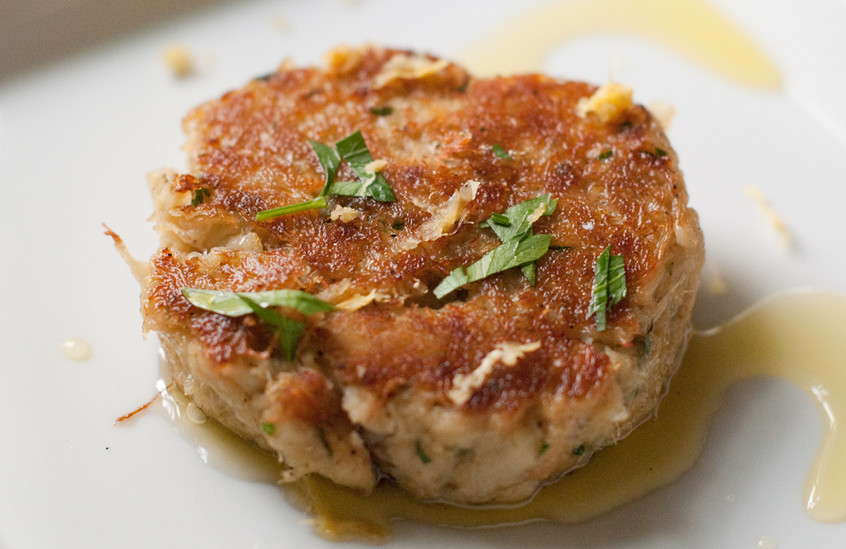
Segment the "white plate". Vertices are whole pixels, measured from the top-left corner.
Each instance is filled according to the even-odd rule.
[[[156,247],[144,177],[150,169],[182,165],[180,120],[189,108],[271,70],[289,55],[299,63],[314,63],[331,45],[369,41],[426,50],[453,57],[540,1],[461,2],[442,0],[401,4],[387,0],[288,2],[226,3],[5,79],[0,86],[0,221],[5,237],[0,274],[5,309],[0,316],[4,373],[0,387],[0,547],[12,549],[55,547],[300,547],[335,547],[316,536],[275,486],[238,480],[204,463],[193,445],[178,435],[160,414],[147,414],[128,425],[115,426],[114,419],[152,397],[159,371],[155,341],[142,341],[136,285],[100,228],[103,221],[122,235],[136,255],[144,257]],[[844,2],[832,0],[786,2],[718,0],[715,4],[765,50],[778,66],[786,83],[780,92],[759,91],[730,82],[649,41],[623,35],[589,35],[554,48],[544,68],[555,75],[604,83],[609,59],[617,59],[614,79],[634,85],[637,102],[663,101],[675,105],[677,115],[670,132],[706,235],[709,264],[719,268],[730,290],[720,297],[703,291],[694,316],[699,327],[719,323],[766,296],[783,289],[809,285],[846,292],[843,257],[846,135]],[[679,481],[601,519],[575,527],[541,524],[506,529],[462,530],[403,523],[396,526],[393,546],[533,547],[558,546],[608,547],[842,547],[846,524],[820,524],[805,516],[801,487],[822,432],[815,405],[799,390],[783,382],[758,380],[734,388],[713,423],[701,461]],[[745,185],[759,186],[794,235],[796,246],[786,253],[752,201],[742,193]],[[160,58],[163,48],[183,43],[197,56],[201,71],[191,78],[174,81]],[[77,363],[62,356],[58,345],[68,337],[81,337],[92,344],[93,357]]]

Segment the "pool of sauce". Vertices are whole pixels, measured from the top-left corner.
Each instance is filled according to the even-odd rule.
[[[540,520],[572,525],[597,518],[677,480],[693,466],[702,451],[710,419],[720,406],[730,385],[759,376],[775,376],[797,385],[817,404],[825,427],[824,437],[806,479],[804,499],[809,517],[822,522],[846,522],[846,436],[842,431],[846,408],[846,355],[842,346],[846,338],[846,295],[809,291],[788,293],[767,299],[721,327],[693,334],[682,364],[660,406],[659,412],[622,441],[597,453],[589,464],[542,488],[531,500],[515,505],[471,507],[416,500],[389,482],[380,483],[374,493],[366,496],[313,475],[285,488],[291,502],[310,513],[317,531],[329,539],[360,538],[380,539],[390,535],[390,524],[397,519],[460,527],[475,527],[517,524]],[[210,419],[189,411],[190,401],[179,392],[161,385],[163,406],[179,431],[197,446],[200,460],[230,475],[253,482],[276,482],[280,468],[274,457],[245,442]]]
[[[308,478],[295,488],[311,501],[317,526],[326,537],[344,537],[353,523],[358,531],[387,534],[393,518],[464,527],[516,524],[538,519],[567,524],[584,522],[607,513],[674,481],[692,467],[702,451],[709,420],[719,407],[729,386],[757,376],[776,376],[799,386],[817,403],[826,428],[825,435],[806,480],[805,496],[806,510],[813,519],[824,522],[846,521],[846,435],[839,431],[846,415],[846,356],[842,346],[846,338],[846,296],[807,292],[785,294],[765,301],[720,328],[692,336],[685,358],[655,418],[648,420],[621,442],[599,452],[588,465],[541,489],[532,500],[519,505],[476,508],[417,501],[387,482],[368,497],[318,478]],[[675,440],[673,445],[664,444],[666,440]]]

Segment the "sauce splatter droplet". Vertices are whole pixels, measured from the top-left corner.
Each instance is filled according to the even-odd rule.
[[[186,413],[189,420],[193,423],[197,424],[201,424],[206,423],[207,417],[203,410],[201,409],[193,403],[189,403],[186,409]]]
[[[87,341],[77,338],[69,338],[61,343],[60,348],[62,353],[66,358],[77,361],[81,361],[86,360],[91,357],[92,353],[91,345]]]
[[[777,549],[778,545],[774,539],[767,537],[763,537],[758,540],[756,547],[763,549]]]

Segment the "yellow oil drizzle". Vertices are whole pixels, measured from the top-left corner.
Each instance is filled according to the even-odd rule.
[[[527,12],[475,45],[457,58],[475,74],[482,76],[542,71],[544,60],[551,50],[567,39],[598,32],[633,34],[653,40],[704,67],[743,85],[772,90],[781,88],[781,77],[779,71],[762,50],[740,28],[703,0],[567,0],[548,4]]]
[[[241,438],[201,412],[202,421],[198,421],[191,408],[194,404],[177,387],[160,380],[157,384],[161,401],[159,409],[165,413],[176,430],[187,440],[196,447],[198,456],[202,462],[234,478],[250,482],[273,483],[278,481],[282,468],[274,455]]]
[[[371,536],[388,535],[391,520],[397,518],[429,523],[467,527],[521,523],[538,519],[572,524],[595,518],[676,480],[693,466],[702,449],[709,420],[719,406],[728,387],[739,381],[761,375],[781,377],[799,386],[818,403],[826,424],[825,437],[806,481],[806,510],[817,521],[835,522],[846,521],[846,436],[837,430],[846,413],[846,358],[842,346],[846,338],[846,296],[821,293],[794,293],[767,300],[718,330],[693,336],[681,368],[662,403],[656,419],[647,421],[621,443],[599,452],[589,464],[541,490],[530,502],[515,506],[472,508],[416,501],[391,484],[384,484],[368,497],[317,478],[308,478],[295,488],[311,505],[318,531],[331,538],[365,534]]]

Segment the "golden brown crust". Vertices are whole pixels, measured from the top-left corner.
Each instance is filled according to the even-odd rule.
[[[264,245],[279,252],[273,259],[309,270],[309,281],[295,284],[264,261],[232,268],[256,274],[262,288],[292,287],[316,292],[339,280],[351,279],[356,288],[373,288],[419,280],[432,287],[455,267],[470,264],[498,243],[474,225],[516,203],[548,191],[559,200],[557,213],[536,222],[536,233],[553,234],[553,246],[567,246],[568,250],[551,252],[538,262],[538,287],[529,293],[518,280],[515,288],[502,288],[509,301],[535,301],[525,308],[529,316],[545,313],[553,321],[538,329],[565,338],[592,332],[593,321],[587,314],[596,255],[607,246],[626,258],[626,273],[631,293],[660,266],[664,243],[687,199],[672,151],[657,124],[642,107],[635,107],[611,125],[575,114],[576,102],[596,90],[592,86],[533,75],[477,81],[452,64],[446,72],[374,90],[372,82],[394,50],[370,49],[353,70],[327,78],[320,69],[298,69],[276,73],[266,81],[257,80],[191,112],[185,125],[194,136],[191,167],[200,179],[180,175],[176,190],[197,189],[199,180],[212,193],[196,210],[214,210],[214,216],[232,216],[263,237]],[[323,175],[307,140],[331,143],[360,129],[374,158],[388,160],[383,172],[398,199],[394,204],[364,199],[336,198],[364,212],[364,219],[348,223],[329,222],[316,210],[259,223],[252,220],[258,211],[308,199],[322,187]],[[457,235],[407,251],[393,251],[392,243],[402,234],[412,234],[429,216],[415,202],[443,203],[470,178],[483,181]],[[429,106],[421,117],[409,105],[407,113],[373,114],[371,107],[389,106],[396,97],[409,104],[424,93]],[[504,327],[479,341],[481,349],[468,355],[467,365],[475,364],[492,342],[513,335]],[[610,324],[625,322],[630,306],[626,300],[610,313]],[[482,287],[501,285],[513,276],[506,274],[479,283]],[[440,372],[440,381],[421,371],[417,377],[443,384],[453,370]],[[498,143],[514,160],[498,159],[490,149]],[[420,315],[420,322],[446,323],[435,314]],[[434,149],[424,156],[416,143],[423,138]],[[390,228],[399,219],[404,230]],[[217,288],[233,287],[222,279]],[[391,124],[394,117],[402,117],[402,124]],[[610,158],[599,157],[610,149]]]
[[[297,419],[319,425],[338,413],[342,393],[353,386],[383,403],[407,391],[422,391],[444,406],[455,406],[469,414],[500,413],[516,417],[550,401],[575,403],[618,393],[637,409],[637,416],[617,423],[625,432],[655,405],[683,342],[703,254],[696,213],[690,210],[677,159],[658,123],[641,106],[631,105],[609,122],[578,114],[576,104],[596,91],[594,86],[536,75],[477,80],[452,63],[415,78],[385,78],[385,66],[414,53],[370,47],[335,57],[328,68],[284,69],[195,109],[185,118],[190,173],[163,178],[168,204],[159,203],[159,225],[165,234],[195,234],[198,226],[221,231],[221,237],[184,238],[155,255],[143,299],[147,329],[178,332],[201,342],[207,358],[222,369],[243,357],[281,361],[268,332],[250,315],[233,319],[198,310],[186,302],[180,292],[185,286],[242,291],[294,288],[335,301],[377,290],[382,297],[355,311],[342,310],[310,318],[298,352],[309,359],[283,368],[311,372],[287,389],[303,406]],[[471,284],[438,301],[430,292],[451,270],[476,261],[500,242],[478,224],[496,212],[545,192],[558,200],[556,212],[535,222],[534,233],[552,235],[552,249],[537,262],[537,285],[532,288],[517,268]],[[257,212],[310,199],[323,187],[324,176],[308,139],[330,144],[360,129],[374,158],[387,161],[382,173],[398,199],[390,204],[366,198],[331,197],[328,211],[307,211],[257,223]],[[608,312],[608,329],[598,332],[588,313],[596,258],[605,247],[625,258],[628,297]],[[542,344],[509,367],[496,368],[467,401],[457,406],[446,396],[457,376],[470,374],[498,344],[505,342]],[[480,183],[457,224],[447,224],[444,234],[423,238],[420,233],[454,195],[470,180]],[[642,374],[620,370],[648,355],[648,341],[657,325],[668,340],[664,365],[649,366],[653,381],[640,380]],[[346,222],[329,219],[334,205],[352,207],[358,215]],[[227,249],[237,234],[258,238],[253,248]],[[209,192],[192,206],[191,196],[202,188]],[[633,395],[642,389],[650,395],[648,404]],[[495,155],[494,145],[504,148],[510,158]],[[338,179],[354,178],[344,165]]]

